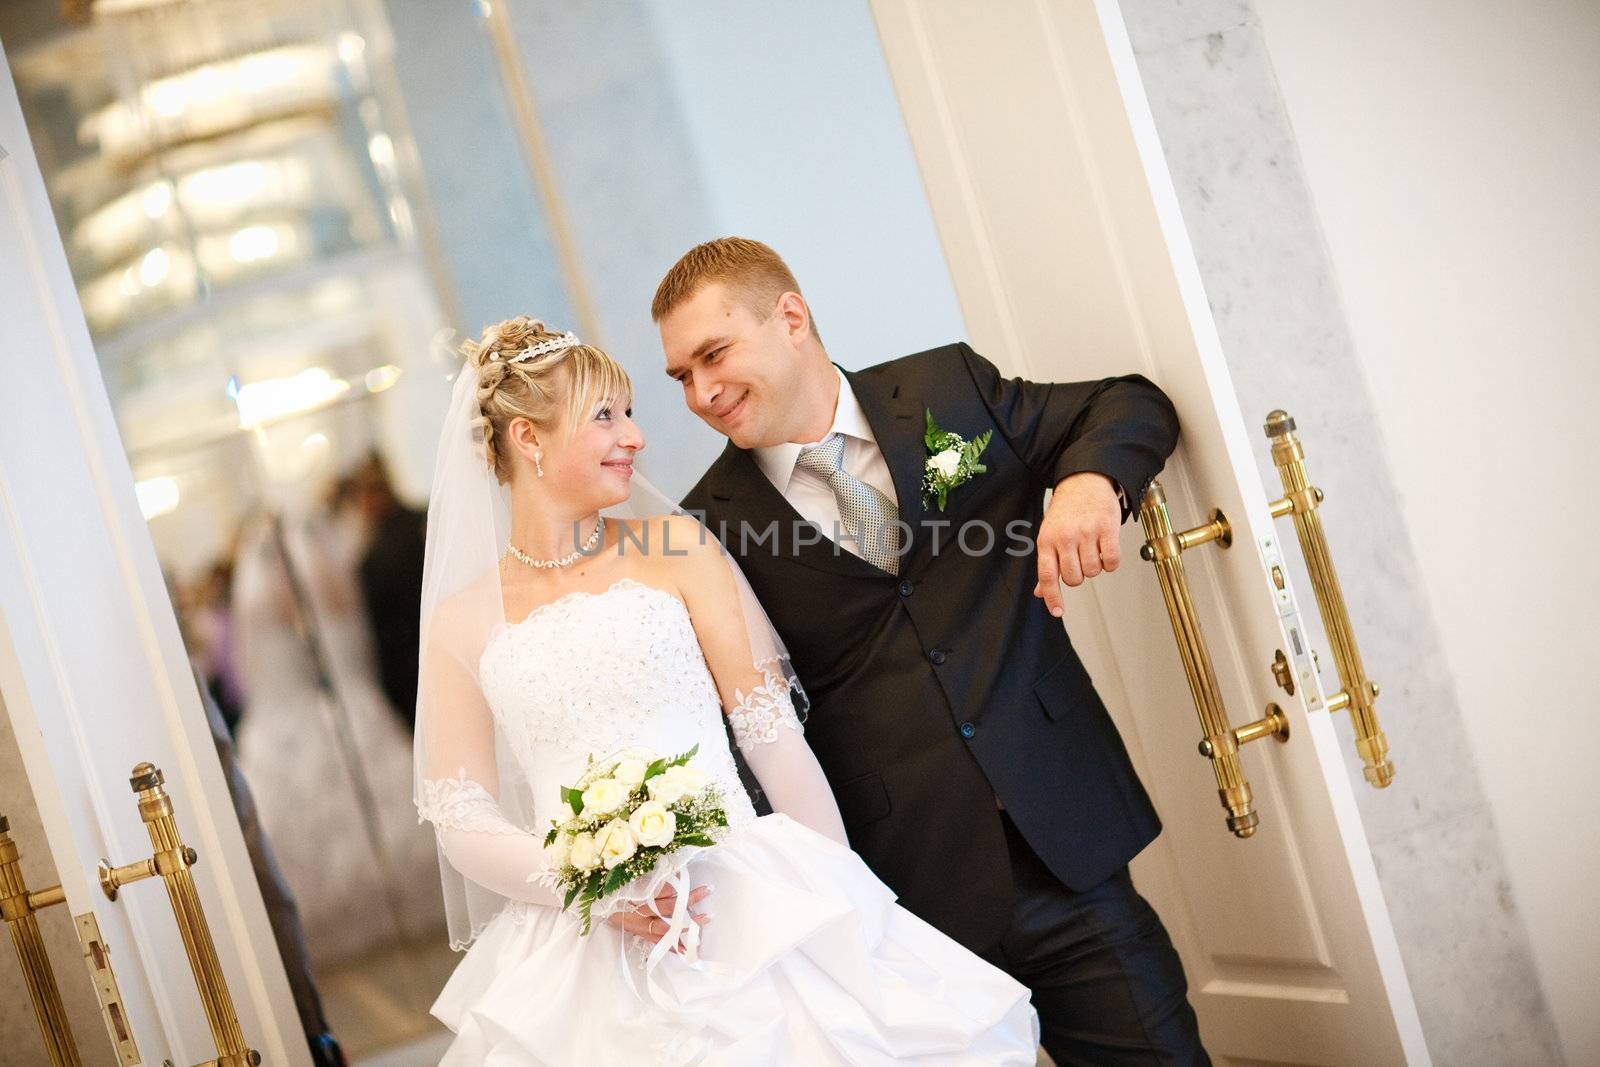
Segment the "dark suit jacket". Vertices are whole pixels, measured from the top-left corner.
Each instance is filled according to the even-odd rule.
[[[993,365],[961,342],[856,372],[845,371],[892,474],[902,517],[914,530],[898,576],[891,576],[807,527],[746,451],[730,445],[682,502],[706,521],[736,557],[787,646],[811,701],[806,737],[833,786],[852,845],[907,908],[976,952],[996,944],[1011,919],[1011,869],[996,794],[1045,864],[1072,889],[1089,889],[1120,869],[1159,833],[1160,823],[1113,724],[1060,623],[1031,592],[1037,577],[1032,541],[1042,515],[1042,491],[1073,472],[1094,471],[1111,476],[1134,506],[1176,443],[1177,415],[1164,393],[1139,375],[1063,385],[1004,379]],[[989,428],[994,434],[981,460],[989,469],[951,492],[943,514],[920,503],[926,409],[941,428],[972,438]],[[995,533],[993,549],[983,553],[982,527],[968,527],[964,552],[956,536],[968,523],[986,523]]]
[[[395,712],[412,729],[416,717],[421,600],[426,537],[426,513],[397,505],[381,520],[359,565],[359,579],[374,640],[380,683]]]

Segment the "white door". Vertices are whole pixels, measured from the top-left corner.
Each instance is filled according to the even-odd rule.
[[[1240,750],[1261,822],[1255,836],[1241,841],[1228,833],[1209,762],[1197,754],[1200,729],[1154,568],[1138,558],[1143,536],[1135,523],[1125,528],[1122,568],[1067,593],[1067,624],[1155,799],[1166,831],[1133,865],[1136,882],[1162,915],[1184,960],[1204,1040],[1218,1063],[1371,1064],[1428,1063],[1428,1054],[1344,765],[1356,756],[1337,738],[1317,676],[1303,655],[1295,697],[1279,689],[1268,666],[1303,627],[1292,584],[1279,593],[1269,577],[1275,544],[1293,530],[1276,528],[1251,450],[1266,448],[1261,412],[1240,412],[1121,17],[1114,1],[873,0],[874,14],[974,346],[1009,371],[1036,380],[1073,380],[1138,370],[1165,388],[1180,410],[1181,446],[1161,477],[1177,529],[1199,526],[1219,507],[1233,525],[1232,548],[1203,545],[1182,556],[1233,726],[1262,717],[1269,700],[1284,708],[1292,728],[1287,743],[1259,740]],[[1325,522],[1358,521],[1330,501]]]
[[[123,1025],[138,1047],[138,1062],[190,1064],[214,1059],[217,1053],[171,906],[158,878],[127,885],[114,903],[102,893],[95,874],[100,859],[118,866],[150,858],[153,850],[128,780],[134,764],[147,760],[161,769],[183,839],[200,856],[193,877],[245,1039],[270,1064],[309,1064],[308,1052],[146,527],[8,68],[0,51],[0,695],[11,718],[64,890],[66,907],[75,918],[93,913],[122,994]],[[81,959],[52,960],[58,981],[84,981]],[[74,1035],[80,1050],[108,1039],[104,1031]],[[37,1042],[36,1034],[6,1039]]]

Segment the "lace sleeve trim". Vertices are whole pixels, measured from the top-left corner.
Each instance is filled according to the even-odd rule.
[[[437,829],[508,835],[520,835],[525,832],[506,819],[497,802],[480,783],[467,777],[463,767],[456,778],[422,779],[420,787],[421,797],[416,804],[420,821],[432,822]]]
[[[744,749],[756,744],[773,743],[779,739],[779,726],[804,733],[790,697],[791,685],[786,677],[768,672],[763,684],[753,688],[748,695],[741,690],[735,690],[735,706],[727,713],[735,741],[739,748]]]

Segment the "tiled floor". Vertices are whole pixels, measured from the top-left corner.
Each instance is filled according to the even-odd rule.
[[[352,1067],[436,1067],[453,1035],[444,1030],[438,1034],[423,1038],[368,1056],[351,1058]]]
[[[414,1064],[436,1064],[449,1034],[427,1011],[461,956],[449,949],[442,930],[437,937],[415,945],[401,946],[319,971],[317,980],[330,1026],[354,1065],[382,1064],[386,1067],[410,1067]]]

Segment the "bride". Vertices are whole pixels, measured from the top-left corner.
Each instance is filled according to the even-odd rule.
[[[437,834],[452,947],[470,947],[430,1010],[456,1034],[442,1064],[1035,1064],[1038,1024],[1026,988],[894,903],[894,895],[851,850],[830,789],[806,742],[796,704],[806,704],[781,643],[732,559],[697,521],[648,496],[632,466],[645,441],[631,418],[628,374],[601,350],[519,316],[468,342],[443,432],[429,513],[416,745],[415,804]],[[590,761],[638,747],[670,756],[697,747],[693,762],[720,790],[729,826],[715,845],[684,848],[594,905],[591,932],[564,902],[543,843],[553,820],[570,816],[559,787],[575,785]],[[775,813],[757,818],[729,748],[730,732]]]

